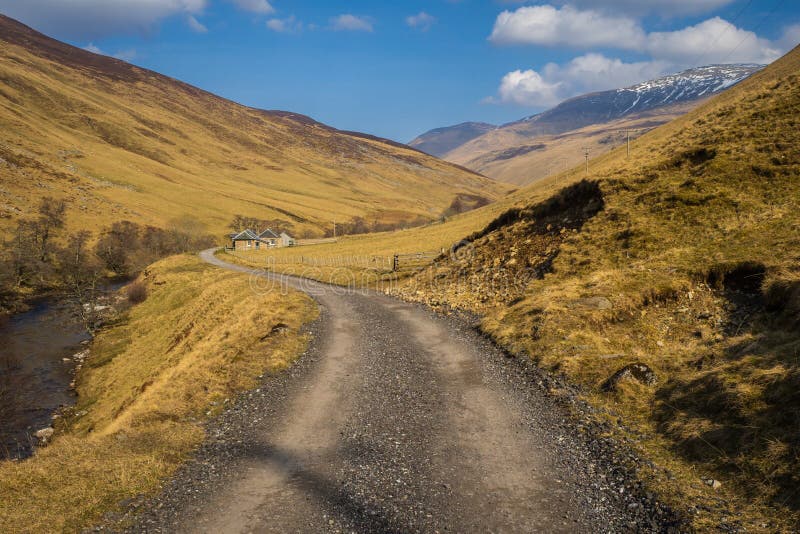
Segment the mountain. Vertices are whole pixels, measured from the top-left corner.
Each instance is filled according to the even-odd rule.
[[[430,130],[411,141],[408,145],[427,153],[439,157],[443,156],[454,149],[484,134],[497,128],[496,125],[480,122],[466,122],[457,125]]]
[[[583,393],[602,423],[602,435],[624,440],[651,461],[637,462],[635,469],[645,487],[692,522],[675,530],[704,532],[723,529],[734,514],[738,531],[797,532],[800,525],[800,263],[800,63],[800,46],[771,65],[681,117],[640,137],[628,155],[624,147],[591,160],[588,181],[581,166],[521,189],[492,222],[475,226],[475,233],[452,238],[461,247],[439,259],[404,290],[406,297],[445,307],[463,307],[482,314],[481,330],[512,353],[569,379]],[[483,209],[464,216],[478,222],[485,220]],[[566,395],[556,381],[550,385]]]
[[[220,234],[234,214],[281,221],[298,233],[321,234],[335,219],[341,223],[360,216],[368,222],[394,224],[419,218],[434,219],[461,197],[495,200],[507,190],[491,180],[398,143],[358,133],[340,131],[298,114],[249,108],[155,72],[58,42],[6,17],[0,15],[0,231],[7,232],[18,219],[31,213],[44,195],[67,200],[68,222],[72,228],[99,228],[115,220],[125,219],[154,225],[195,224]]]
[[[764,67],[760,65],[743,64],[739,65],[714,65],[692,69],[625,88],[587,94],[570,99],[545,112],[503,125],[451,150],[441,157],[502,181],[518,184],[530,183],[549,174],[548,170],[556,160],[565,159],[563,165],[556,164],[556,170],[575,165],[583,159],[582,146],[588,146],[592,155],[596,155],[618,145],[626,136],[623,130],[634,130],[634,138],[651,128],[665,123],[685,113],[706,99],[736,84]],[[571,141],[570,150],[558,155],[553,149],[563,148],[565,139]],[[524,155],[524,163],[517,160]],[[582,130],[593,125],[590,131]]]

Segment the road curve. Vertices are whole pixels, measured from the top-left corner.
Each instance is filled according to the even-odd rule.
[[[166,485],[161,495],[138,508],[129,531],[138,532],[582,532],[658,531],[664,528],[620,474],[611,470],[576,431],[561,407],[548,396],[537,379],[478,334],[467,320],[437,315],[424,308],[372,292],[351,292],[303,279],[283,278],[286,284],[311,294],[321,307],[321,317],[312,327],[313,340],[308,350],[288,372],[265,378],[260,388],[244,396],[208,426],[209,439],[194,459]],[[211,250],[200,254],[207,263],[253,276],[254,285],[274,282],[276,276],[221,261]]]

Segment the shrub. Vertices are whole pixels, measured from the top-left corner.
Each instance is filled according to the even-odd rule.
[[[126,291],[128,300],[131,304],[137,304],[141,303],[145,301],[147,297],[147,290],[146,286],[143,282],[137,281],[132,283],[128,286]]]

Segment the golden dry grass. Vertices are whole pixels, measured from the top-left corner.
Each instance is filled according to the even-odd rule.
[[[519,185],[529,185],[541,179],[581,165],[584,161],[584,149],[588,147],[591,159],[626,144],[626,130],[630,130],[632,142],[646,132],[671,121],[698,106],[700,102],[676,105],[601,124],[592,125],[559,134],[533,137],[515,132],[513,128],[492,131],[446,154],[443,159],[462,165],[503,182]],[[510,157],[503,155],[523,148],[523,153]],[[533,151],[524,152],[525,147],[538,146]]]
[[[253,293],[246,276],[222,271],[201,263],[196,257],[182,256],[167,259],[151,266],[143,277],[150,293],[146,301],[128,310],[118,322],[98,335],[91,348],[91,355],[78,377],[78,404],[59,424],[54,442],[27,461],[0,463],[0,532],[73,532],[81,530],[126,499],[153,492],[204,437],[202,421],[238,392],[256,385],[258,375],[282,371],[303,351],[307,341],[299,328],[316,316],[316,308],[310,298],[295,292],[286,295]],[[278,323],[288,327],[280,333],[267,336]]]
[[[0,231],[5,231],[19,218],[31,213],[44,195],[67,199],[70,229],[98,228],[120,219],[164,227],[171,223],[187,225],[186,217],[194,218],[204,231],[222,235],[234,214],[285,222],[297,232],[322,233],[337,218],[341,223],[359,215],[371,222],[397,223],[421,217],[434,218],[444,211],[458,194],[472,194],[494,200],[507,189],[491,180],[399,145],[338,131],[298,115],[250,109],[160,75],[53,41],[0,15],[0,201]]]
[[[403,252],[448,247],[472,234],[471,250],[454,260],[446,257],[395,291],[406,298],[476,311],[483,315],[482,328],[505,347],[578,384],[617,437],[626,440],[659,467],[639,469],[641,478],[667,502],[685,511],[696,529],[745,528],[749,531],[796,530],[800,520],[800,418],[800,160],[796,149],[800,144],[800,51],[794,51],[762,72],[683,117],[638,139],[629,159],[622,147],[592,161],[591,166],[603,204],[601,211],[587,210],[582,196],[588,187],[568,188],[584,174],[580,167],[519,191],[496,204],[441,225],[399,233],[355,237],[327,247],[275,251],[280,257]],[[614,392],[604,392],[600,386],[617,370],[632,362],[646,363],[659,377],[655,386],[623,381]],[[505,273],[528,275],[522,287],[498,288],[496,281]],[[701,479],[712,478],[724,482],[716,491]],[[540,268],[543,278],[529,277]]]

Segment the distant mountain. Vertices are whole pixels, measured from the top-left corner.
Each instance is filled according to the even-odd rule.
[[[520,133],[524,132],[530,135],[549,135],[558,134],[581,127],[610,121],[658,108],[702,99],[723,91],[762,69],[764,65],[744,64],[733,65],[713,65],[691,69],[681,72],[620,89],[591,93],[570,99],[545,112],[503,126],[500,128],[513,128]]]
[[[499,180],[519,184],[529,183],[550,173],[547,169],[530,167],[541,162],[555,170],[561,170],[559,165],[552,165],[553,152],[565,138],[584,138],[583,128],[591,127],[599,135],[593,155],[614,147],[616,142],[599,142],[606,139],[609,132],[602,132],[598,125],[612,125],[616,128],[642,128],[642,121],[646,122],[646,128],[653,128],[689,111],[704,100],[736,84],[762,69],[762,65],[746,64],[714,65],[696,68],[624,88],[587,94],[570,99],[542,113],[492,129],[438,156]],[[525,158],[525,164],[519,164],[519,158]],[[624,121],[633,121],[628,126]],[[581,132],[578,136],[571,134]]]
[[[421,135],[410,142],[408,145],[429,154],[439,157],[483,134],[497,128],[497,126],[491,124],[479,122],[468,122],[460,124],[431,130]]]

